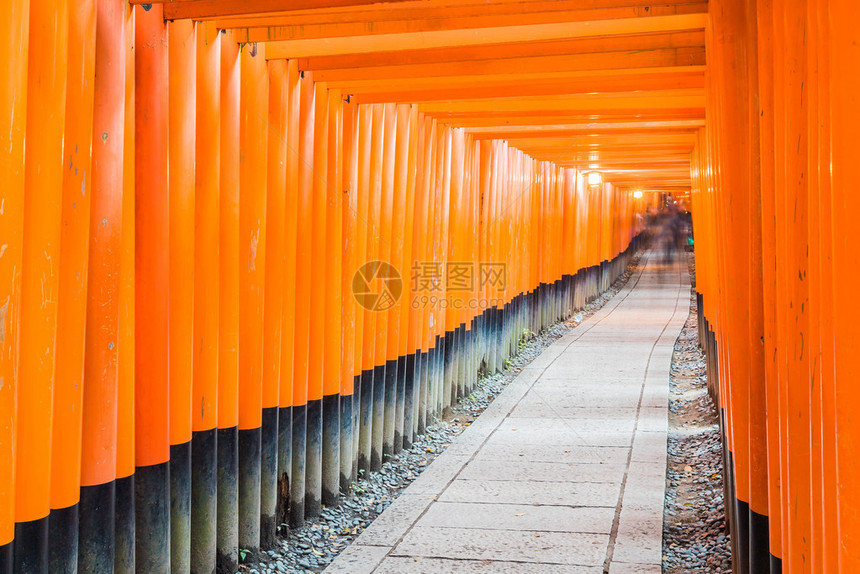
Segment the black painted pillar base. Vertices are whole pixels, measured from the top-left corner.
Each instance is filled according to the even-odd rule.
[[[190,570],[190,518],[191,496],[191,441],[170,446],[170,504],[171,570],[175,572],[186,572]]]
[[[193,574],[211,574],[216,569],[216,521],[211,518],[217,516],[217,456],[216,429],[193,432],[191,444],[191,481],[192,487],[191,510],[191,539],[190,544],[191,570]]]
[[[373,399],[374,369],[369,369],[361,371],[359,388],[358,423],[358,446],[357,461],[358,469],[369,472],[371,464],[373,409]]]
[[[276,528],[282,535],[287,535],[287,530],[289,526],[290,486],[292,471],[292,407],[279,407],[278,412],[278,486],[276,515],[277,519]]]
[[[217,574],[235,574],[238,568],[238,427],[233,427],[217,429]]]
[[[420,376],[421,350],[415,350],[417,351],[406,356],[405,365],[405,375],[403,379],[404,390],[403,394],[404,398],[403,407],[403,423],[402,448],[408,448],[411,446],[417,419],[417,391],[420,386]]]
[[[260,545],[260,503],[261,481],[261,442],[262,434],[261,427],[247,429],[239,429],[238,435],[238,546],[249,553],[244,561],[253,560],[258,556]]]
[[[115,519],[114,523],[115,541],[114,564],[114,574],[133,574],[135,570],[135,540],[136,536],[135,487],[135,476],[134,474],[115,479]]]
[[[322,399],[308,400],[307,407],[307,421],[305,487],[305,516],[311,518],[319,516],[321,508],[322,486],[322,456],[323,442]]]
[[[353,410],[353,403],[358,396],[354,394],[344,395],[340,397],[340,438],[339,475],[339,487],[342,492],[348,493],[349,487],[353,480],[354,459],[356,454],[354,450],[355,440],[355,418]],[[353,390],[355,391],[358,381],[354,379],[354,385]]]
[[[381,469],[383,458],[383,440],[385,401],[385,392],[386,364],[375,366],[373,370],[372,398],[371,419],[372,417],[371,431],[370,470],[375,471]]]
[[[0,574],[12,574],[13,570],[13,549],[14,541],[1,545],[0,546]]]
[[[24,522],[15,523],[14,556],[14,572],[28,572],[39,573],[48,572],[48,544],[49,516],[43,518]]]
[[[49,515],[49,532],[48,536],[49,554],[49,570],[52,574],[73,573],[77,572],[79,543],[78,536],[79,508],[76,504],[65,508],[52,509]],[[111,539],[113,534],[111,527]],[[112,524],[112,514],[110,518]]]
[[[385,365],[384,388],[384,409],[382,453],[384,462],[385,457],[394,454],[395,434],[396,405],[397,397],[398,359],[387,360]]]
[[[276,512],[277,506],[279,415],[279,410],[277,406],[262,408],[261,447],[261,462],[260,519],[260,549],[269,550],[275,548],[276,538]]]
[[[79,536],[75,541],[78,545],[76,552],[78,560],[76,565],[79,572],[111,572],[114,568],[116,560],[115,552],[116,544],[116,482],[112,481],[104,484],[81,487],[79,509]]]
[[[782,559],[774,556],[770,554],[770,574],[782,574],[783,569],[782,564]]]
[[[136,571],[155,574],[168,574],[170,570],[170,466],[168,462],[137,468],[135,474],[136,541]]]
[[[406,403],[406,381],[407,377],[412,378],[408,375],[407,366],[407,356],[401,355],[397,360],[396,390],[394,420],[394,440],[393,445],[394,453],[398,453],[402,451],[403,445],[403,436],[405,435]],[[413,401],[409,400],[410,408]],[[415,356],[408,355],[414,359]],[[414,361],[412,364],[414,371]]]
[[[751,574],[770,574],[769,527],[769,521],[767,516],[759,514],[751,509],[749,511],[750,548],[749,563]]]
[[[324,506],[333,506],[338,503],[340,487],[340,457],[341,449],[340,394],[323,395],[321,407],[322,411],[322,484],[321,501]]]
[[[299,528],[304,524],[305,512],[306,445],[307,435],[307,410],[306,405],[292,406],[292,453],[289,516],[289,528]]]

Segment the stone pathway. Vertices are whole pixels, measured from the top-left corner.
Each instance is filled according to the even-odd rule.
[[[665,485],[669,370],[673,346],[688,313],[690,283],[685,264],[662,265],[654,252],[643,257],[643,266],[608,305],[549,347],[524,370],[491,405],[370,527],[325,570],[331,573],[377,573],[442,572],[641,574],[660,573]]]

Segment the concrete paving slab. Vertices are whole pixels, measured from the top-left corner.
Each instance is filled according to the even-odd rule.
[[[603,574],[602,566],[598,567],[576,566],[561,564],[547,564],[519,562],[506,562],[495,560],[473,560],[406,557],[389,557],[384,560],[376,570],[377,574],[426,574],[432,572],[455,574]]]
[[[635,564],[613,561],[610,567],[609,574],[661,574],[663,568],[659,565],[649,564]]]
[[[612,557],[613,561],[642,564],[660,564],[662,559],[662,537],[663,519],[662,515],[663,505],[659,504],[659,508],[642,508],[631,506],[626,506],[622,509]]]
[[[439,498],[440,501],[459,502],[475,502],[505,504],[530,504],[616,507],[623,474],[618,474],[616,482],[531,482],[509,481],[457,480],[451,484]]]
[[[667,437],[666,433],[654,432],[638,432],[634,438],[632,453],[631,458],[631,462],[635,462],[654,463],[661,464],[665,467],[667,455]]]
[[[509,447],[527,445],[540,445],[599,446],[629,447],[632,439],[632,428],[625,432],[624,430],[612,431],[609,426],[586,428],[581,424],[573,428],[567,428],[560,430],[541,428],[528,428],[521,425],[499,429],[487,440],[487,445],[504,445]]]
[[[535,482],[618,482],[626,469],[626,464],[573,463],[557,462],[546,462],[519,460],[495,460],[483,458],[476,458],[467,464],[459,475],[459,479],[470,480]]]
[[[446,456],[437,458],[433,463],[429,465],[409,487],[408,494],[421,495],[437,495],[441,493],[460,471],[465,464],[469,461],[468,457],[449,455],[446,450]]]
[[[517,418],[531,418],[546,419],[550,418],[584,420],[604,420],[614,417],[634,418],[636,414],[635,404],[616,408],[583,406],[579,405],[560,408],[552,401],[533,401],[528,403],[521,402],[512,412],[511,416]]]
[[[487,442],[475,455],[475,460],[518,460],[523,461],[604,464],[626,463],[629,456],[630,449],[625,447],[611,447],[572,445],[512,445],[501,443],[491,443]]]
[[[609,535],[528,531],[498,530],[482,530],[415,526],[399,545],[392,550],[391,556],[407,556],[493,560],[592,566],[598,566],[604,563]]]
[[[673,345],[687,315],[689,280],[684,269],[647,263],[605,307],[551,345],[516,377],[488,408],[329,568],[327,572],[426,572],[575,573],[644,574],[660,572],[668,415],[668,379]]]
[[[449,502],[441,498],[439,503],[433,505],[417,522],[417,526],[466,528],[539,531],[544,532],[570,532],[610,534],[615,511],[615,507],[582,507],[524,504],[510,504],[462,502]]]
[[[410,525],[416,523],[434,500],[435,496],[404,493],[379,516],[371,524],[362,534],[362,544],[376,546],[393,546],[404,536]]]
[[[581,403],[576,405],[560,405],[554,401],[534,400],[527,402],[523,400],[514,409],[511,415],[518,418],[536,418],[545,419],[550,417],[581,420],[589,419],[604,420],[613,416],[623,416],[632,418],[636,416],[636,403],[632,400],[628,401],[617,408],[612,407],[608,405],[604,407],[598,406],[589,406],[583,407]]]
[[[324,571],[331,574],[364,574],[374,572],[379,564],[380,564],[391,549],[387,546],[370,546],[355,542],[345,549]]]

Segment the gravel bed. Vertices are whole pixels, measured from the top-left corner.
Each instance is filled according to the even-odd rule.
[[[639,264],[640,256],[632,258],[627,270],[609,289],[569,320],[554,324],[539,334],[532,333],[520,343],[518,354],[509,360],[505,370],[499,373],[481,376],[475,389],[448,412],[443,420],[435,419],[424,435],[417,435],[412,446],[396,455],[387,457],[380,471],[366,474],[362,471],[348,494],[342,494],[340,505],[334,507],[324,507],[318,519],[308,520],[301,529],[290,530],[286,537],[279,534],[276,550],[260,552],[260,562],[239,565],[241,573],[256,574],[320,572],[389,506],[405,488],[479,416],[524,367],[539,355],[548,346],[598,310],[622,288]]]
[[[691,295],[690,313],[683,329],[674,346],[670,376],[670,389],[667,480],[667,488],[664,512],[663,547],[663,572],[672,574],[703,573],[731,573],[730,539],[726,528],[724,502],[722,445],[717,409],[708,394],[705,359],[699,345],[697,326],[697,304],[694,289]],[[688,254],[691,276],[695,276],[693,256]]]

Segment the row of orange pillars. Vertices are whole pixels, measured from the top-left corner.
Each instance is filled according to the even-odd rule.
[[[860,573],[860,474],[856,463],[860,432],[860,306],[856,301],[860,266],[855,233],[860,206],[857,184],[860,179],[860,4],[854,0],[712,0],[709,7],[707,91],[707,120],[693,154],[693,214],[696,231],[697,279],[701,313],[700,337],[707,350],[711,393],[719,402],[725,442],[727,495],[735,571],[743,573]]]
[[[272,548],[278,526],[299,526],[346,491],[360,469],[373,470],[412,441],[441,411],[475,387],[478,373],[502,370],[524,336],[572,314],[623,272],[634,243],[636,215],[654,201],[604,183],[589,185],[583,172],[534,160],[501,141],[479,139],[425,116],[409,103],[360,105],[299,70],[295,61],[265,60],[263,45],[240,45],[209,23],[163,21],[160,5],[130,8],[120,2],[76,3],[9,0],[0,19],[0,57],[7,67],[0,83],[0,173],[4,183],[0,203],[0,572],[235,572],[240,549]]]

